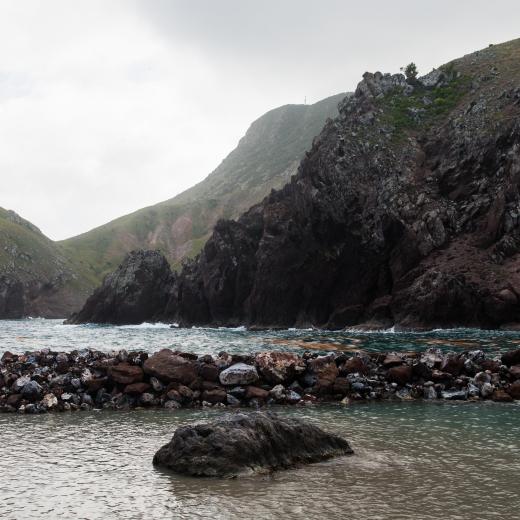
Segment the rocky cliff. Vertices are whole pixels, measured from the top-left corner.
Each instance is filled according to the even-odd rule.
[[[122,217],[88,232],[60,243],[71,256],[89,267],[91,274],[100,281],[103,275],[115,269],[128,252],[137,249],[147,249],[160,250],[174,267],[179,267],[184,258],[191,258],[199,253],[219,218],[236,218],[253,205],[261,201],[272,189],[283,187],[296,172],[298,164],[327,119],[338,115],[337,106],[346,94],[337,94],[311,105],[287,105],[273,109],[254,121],[238,145],[208,177],[198,184],[173,198]]]
[[[341,103],[338,117],[326,124],[289,184],[265,198],[235,221],[219,221],[200,255],[185,267],[173,283],[163,318],[190,324],[280,326],[320,326],[340,328],[352,325],[418,327],[478,326],[483,327],[515,326],[520,320],[520,275],[518,269],[520,241],[520,39],[459,58],[419,79],[379,73],[365,74],[355,93]]]
[[[252,205],[259,202],[274,188],[283,186],[296,171],[301,158],[328,118],[337,115],[337,105],[345,94],[337,94],[311,105],[287,105],[271,110],[253,123],[238,145],[204,181],[169,200],[115,220],[86,233],[61,242],[53,242],[43,235],[37,227],[10,211],[0,210],[0,318],[20,318],[26,316],[65,317],[81,308],[87,297],[100,283],[105,275],[113,271],[130,251],[141,248],[159,249],[171,264],[178,267],[183,259],[192,257],[200,251],[219,217],[235,218]]]

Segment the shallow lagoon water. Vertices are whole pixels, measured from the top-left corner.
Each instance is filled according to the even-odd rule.
[[[277,407],[279,413],[297,415],[349,439],[356,455],[275,474],[229,480],[195,480],[156,469],[151,464],[154,452],[169,439],[177,426],[206,419],[223,412],[216,410],[137,410],[130,412],[81,412],[33,416],[0,414],[0,519],[64,518],[69,519],[213,518],[218,519],[351,519],[520,519],[520,404],[425,403],[417,402],[325,406]],[[23,352],[47,347],[55,351],[93,348],[101,350],[138,349],[153,351],[166,347],[199,353],[246,352],[273,349],[300,351],[311,349],[318,351],[363,349],[368,351],[415,350],[437,347],[449,350],[482,349],[495,352],[519,347],[520,334],[495,331],[458,330],[423,333],[375,333],[298,330],[249,332],[243,329],[171,329],[166,325],[146,325],[130,327],[65,326],[58,320],[0,321],[0,351]]]
[[[520,504],[518,477],[520,470],[520,406],[403,403],[370,405],[278,408],[279,413],[295,415],[314,422],[349,439],[356,455],[273,474],[229,480],[197,479],[182,477],[154,468],[151,463],[154,452],[167,441],[178,425],[210,417],[218,411],[148,411],[59,414],[40,416],[0,415],[2,438],[0,449],[0,509],[2,518],[130,519],[153,518],[273,519],[277,518],[342,519],[518,519]]]

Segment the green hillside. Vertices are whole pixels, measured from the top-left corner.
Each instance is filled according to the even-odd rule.
[[[346,94],[338,94],[311,105],[286,105],[270,111],[254,122],[238,145],[206,179],[172,199],[122,217],[81,235],[62,241],[60,245],[77,265],[80,272],[87,272],[96,280],[101,280],[102,276],[116,267],[126,253],[136,248],[159,249],[165,254],[174,267],[178,267],[184,258],[192,257],[199,252],[219,218],[234,218],[267,195],[272,189],[282,187],[296,171],[301,158],[310,146],[314,137],[320,132],[327,118],[337,116],[337,104]]]
[[[96,280],[86,272],[82,272],[68,257],[63,248],[43,235],[38,228],[14,212],[0,208],[0,316],[18,317],[19,314],[26,315],[65,316],[80,305]]]

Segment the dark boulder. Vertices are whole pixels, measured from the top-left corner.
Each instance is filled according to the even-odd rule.
[[[520,364],[520,349],[516,349],[518,350],[509,351],[503,354],[501,358],[503,364],[509,366]]]
[[[159,319],[166,306],[174,279],[170,266],[164,256],[159,251],[151,251],[137,250],[128,254],[117,270],[105,277],[101,286],[90,296],[82,309],[68,319],[66,323],[91,323],[134,324]]]
[[[247,414],[228,414],[210,423],[186,426],[177,429],[171,441],[158,450],[153,459],[153,464],[168,468],[178,473],[194,476],[223,477],[233,477],[243,474],[255,472],[268,472],[298,465],[317,462],[333,457],[353,453],[347,441],[338,436],[327,433],[315,426],[298,419],[282,417],[271,413],[255,412]]]
[[[408,383],[412,381],[413,372],[412,367],[407,365],[402,365],[400,366],[395,366],[389,369],[387,377],[390,382],[394,382],[401,386],[403,386]]]
[[[178,382],[189,386],[198,376],[198,366],[196,362],[187,359],[168,349],[164,349],[152,355],[152,356],[145,361],[143,368],[145,373],[158,379],[163,382]]]
[[[143,371],[141,367],[133,365],[126,363],[121,363],[109,368],[108,372],[110,376],[115,382],[126,385],[141,382],[143,378]]]

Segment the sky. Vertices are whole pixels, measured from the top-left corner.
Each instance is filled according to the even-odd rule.
[[[354,90],[364,71],[399,72],[399,68],[414,60],[421,74],[448,61],[488,45],[520,37],[520,2],[516,0],[375,0],[368,2],[341,0],[182,0],[0,0],[0,206],[18,212],[55,241],[79,234],[130,212],[172,197],[206,177],[236,145],[253,120],[274,107],[290,103],[312,103],[336,93]]]

